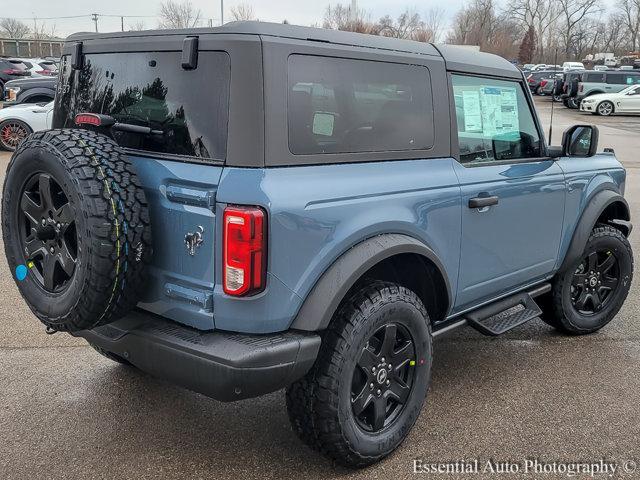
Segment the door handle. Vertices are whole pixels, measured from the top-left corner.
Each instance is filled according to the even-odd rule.
[[[499,201],[499,197],[494,195],[495,196],[478,197],[470,198],[468,204],[468,208],[483,208],[495,205],[497,205]]]

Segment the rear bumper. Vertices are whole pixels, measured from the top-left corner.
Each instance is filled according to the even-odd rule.
[[[314,363],[320,346],[320,335],[291,331],[266,335],[251,335],[217,331],[211,332],[202,332],[136,309],[124,318],[106,326],[73,333],[103,349],[121,356],[140,369],[150,374],[221,401],[231,401],[254,397],[281,389],[305,375]]]

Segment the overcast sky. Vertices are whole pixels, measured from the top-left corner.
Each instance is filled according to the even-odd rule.
[[[147,18],[124,18],[125,28],[140,22],[144,23],[145,28],[154,28],[158,21],[157,16],[161,0],[23,0],[10,2],[10,8],[0,9],[0,16],[22,17],[33,26],[32,16],[37,18],[83,15],[87,17],[74,19],[37,20],[47,24],[49,28],[55,25],[56,33],[62,37],[77,31],[94,30],[94,25],[90,18],[89,13],[130,16],[139,15]],[[252,4],[255,13],[260,20],[280,22],[286,18],[290,23],[303,25],[320,24],[326,8],[329,4],[334,5],[341,2],[319,0],[315,1],[295,0],[225,0],[225,21],[230,20],[230,8],[240,3]],[[419,13],[424,14],[432,7],[439,7],[446,11],[449,17],[462,6],[463,0],[436,0],[422,1],[359,0],[358,4],[359,8],[368,11],[374,21],[385,14],[398,15],[408,7],[414,9]],[[220,22],[220,0],[191,0],[193,6],[200,9],[204,19],[212,19],[215,26]],[[99,24],[100,31],[120,30],[120,18],[100,17]],[[350,4],[350,0],[341,0],[344,5]]]

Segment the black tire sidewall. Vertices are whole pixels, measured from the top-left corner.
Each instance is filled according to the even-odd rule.
[[[21,249],[22,242],[18,228],[10,228],[19,225],[18,218],[20,207],[20,196],[26,182],[34,175],[41,173],[49,173],[64,191],[75,214],[76,230],[78,237],[78,250],[76,268],[68,286],[62,292],[52,293],[44,289],[33,275],[28,275],[23,281],[17,282],[18,288],[32,310],[39,315],[45,315],[52,326],[58,323],[57,319],[62,317],[75,306],[82,293],[86,276],[86,262],[87,249],[81,233],[86,231],[85,217],[79,214],[81,201],[68,173],[58,157],[52,152],[44,148],[19,152],[14,158],[12,167],[7,174],[3,198],[3,227],[11,242],[4,243],[10,268],[13,273],[17,266],[25,263],[26,259]],[[16,201],[11,200],[16,197]]]
[[[360,324],[354,333],[353,339],[345,355],[345,363],[342,368],[338,398],[338,415],[346,439],[360,455],[376,457],[388,454],[400,444],[414,424],[422,408],[430,382],[432,358],[432,347],[430,327],[423,314],[409,302],[397,301],[383,306],[368,317],[364,324]],[[392,424],[380,431],[373,433],[366,432],[357,423],[352,411],[351,402],[351,386],[353,373],[364,345],[379,328],[390,321],[404,326],[412,336],[416,352],[416,362],[414,376],[410,396],[399,415]],[[420,359],[424,360],[422,366]]]
[[[620,309],[629,292],[632,275],[633,260],[629,251],[621,240],[615,236],[608,235],[606,236],[597,236],[590,238],[585,249],[583,256],[567,269],[567,271],[563,276],[561,288],[561,305],[563,316],[568,328],[577,333],[590,333],[598,330],[610,322]],[[616,257],[620,273],[620,283],[613,295],[608,301],[606,308],[593,315],[581,315],[574,307],[571,301],[571,283],[575,271],[583,260],[584,256],[594,251],[600,251],[608,248]]]

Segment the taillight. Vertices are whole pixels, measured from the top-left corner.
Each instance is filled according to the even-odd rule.
[[[548,82],[548,80],[542,80],[540,84],[541,87],[547,86],[546,85]]]
[[[226,294],[236,296],[244,296],[258,293],[264,289],[266,281],[266,214],[261,208],[252,206],[229,206],[224,209],[223,220],[223,289]]]

